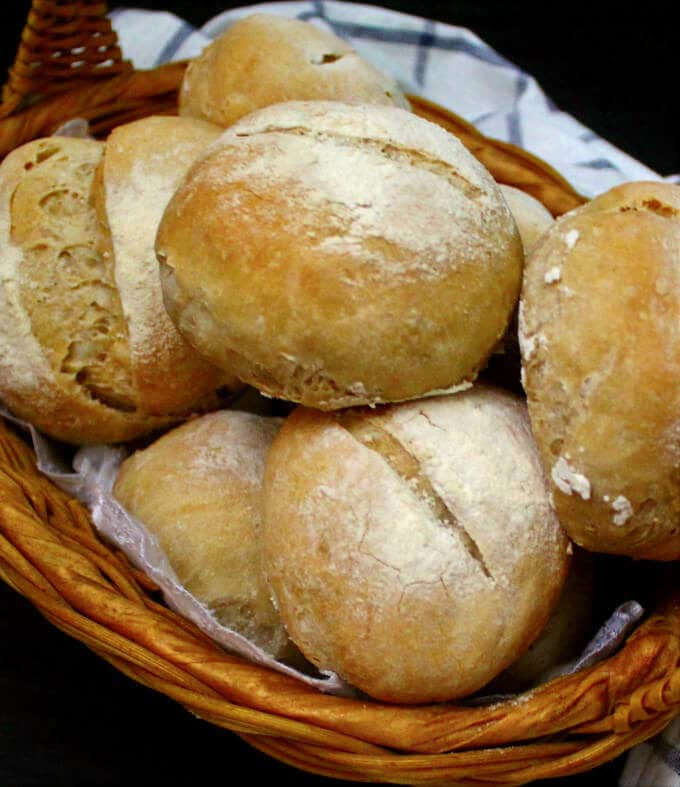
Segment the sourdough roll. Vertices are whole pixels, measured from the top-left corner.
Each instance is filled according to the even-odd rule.
[[[593,555],[576,547],[567,578],[559,599],[546,625],[527,651],[504,671],[485,689],[483,693],[517,693],[525,691],[542,682],[549,680],[579,657],[594,632],[594,613],[593,596],[595,591]]]
[[[182,333],[206,358],[267,394],[322,409],[414,398],[464,384],[473,379],[503,333],[518,296],[522,261],[521,243],[515,223],[491,176],[450,133],[401,109],[325,102],[292,102],[263,109],[229,128],[189,173],[168,206],[160,226],[156,244],[167,310]]]
[[[552,215],[538,200],[518,188],[501,184],[500,189],[517,225],[521,239],[525,257],[554,222]],[[491,359],[488,367],[485,371],[485,377],[514,390],[520,391],[520,352],[518,340],[517,309],[515,309],[506,333]]]
[[[490,388],[479,386],[463,393],[377,409],[355,408],[328,414],[299,407],[289,418],[273,443],[265,470],[264,568],[288,632],[307,658],[320,668],[333,670],[369,695],[385,701],[412,703],[446,700],[471,693],[488,682],[526,649],[545,623],[562,586],[568,566],[568,543],[550,507],[545,478],[532,440],[526,410],[520,400]]]
[[[562,524],[576,542],[591,550],[659,560],[679,560],[680,556],[680,186],[645,181],[617,187],[557,221],[528,259],[520,309],[520,339],[525,383],[532,425],[552,487],[556,510]]]
[[[55,137],[33,141],[8,154],[0,167],[0,397],[15,413],[54,437],[77,443],[126,440],[169,423],[170,416],[148,413],[140,404],[134,380],[128,338],[128,328],[118,292],[112,263],[97,248],[97,219],[90,201],[94,172],[101,159],[104,144],[91,140]]]
[[[146,526],[158,539],[180,581],[188,591],[210,608],[222,624],[240,633],[275,657],[290,655],[291,647],[287,634],[270,600],[260,562],[260,532],[262,513],[262,479],[266,454],[281,423],[280,419],[262,417],[238,411],[220,411],[198,418],[172,430],[144,450],[136,452],[121,465],[113,493],[126,510]]]
[[[221,133],[215,126],[191,119],[151,118],[116,129],[106,145],[92,140],[53,137],[30,143],[13,152],[0,166],[0,257],[3,306],[0,327],[0,395],[15,412],[52,436],[72,443],[115,442],[130,439],[178,420],[197,409],[217,406],[216,388],[233,381],[203,359],[180,336],[164,310],[154,243],[159,219],[175,187],[196,156]]]
[[[99,246],[102,256],[113,264],[115,279],[128,329],[128,339],[134,383],[147,411],[157,413],[181,412],[191,408],[199,398],[221,385],[236,387],[237,383],[198,355],[175,328],[164,308],[158,266],[154,250],[155,236],[165,207],[192,163],[222,133],[219,127],[201,120],[164,116],[151,116],[116,128],[111,132],[94,180],[93,199],[100,225]]]
[[[255,14],[235,22],[188,65],[179,93],[179,114],[204,119],[225,127],[256,110],[273,104],[294,100],[328,100],[408,107],[408,102],[393,79],[382,73],[362,58],[343,40],[304,21],[267,14]]]
[[[525,255],[529,254],[540,238],[554,223],[552,215],[542,203],[534,197],[518,188],[501,183],[500,189],[503,196],[506,201],[516,223],[520,234]]]

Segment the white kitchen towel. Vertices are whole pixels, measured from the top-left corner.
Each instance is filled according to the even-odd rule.
[[[663,733],[652,739],[633,748],[628,755],[620,782],[620,787],[677,787],[680,783],[680,716],[666,728]]]
[[[486,135],[519,145],[551,164],[582,194],[591,197],[619,183],[632,180],[661,179],[658,174],[609,143],[553,104],[533,77],[519,69],[487,45],[469,30],[372,6],[343,2],[314,0],[306,2],[274,2],[228,10],[209,21],[199,30],[170,13],[118,8],[110,14],[125,54],[139,68],[150,68],[164,62],[194,57],[212,39],[237,19],[257,11],[304,19],[344,38],[365,58],[397,78],[405,91],[421,95],[450,109],[472,123]],[[679,183],[680,175],[674,174],[662,179]]]
[[[171,13],[116,8],[110,15],[124,53],[139,68],[150,68],[162,63],[196,56],[202,48],[234,21],[257,11],[304,19],[344,38],[364,57],[397,79],[405,91],[423,96],[447,107],[475,125],[486,135],[519,145],[553,165],[580,193],[591,197],[617,184],[631,180],[652,179],[680,183],[680,174],[662,177],[595,134],[571,116],[559,110],[544,93],[535,79],[501,56],[469,30],[376,7],[336,1],[309,0],[302,2],[274,2],[228,10],[207,22],[199,31]],[[663,734],[634,748],[628,757],[620,785],[624,787],[680,787],[680,720],[676,720]]]

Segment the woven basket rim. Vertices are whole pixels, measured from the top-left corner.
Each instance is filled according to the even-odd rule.
[[[200,717],[236,732],[257,747],[290,764],[336,778],[404,781],[418,772],[423,783],[449,778],[466,779],[486,771],[529,780],[570,773],[597,765],[660,730],[680,709],[680,593],[672,596],[632,635],[622,650],[599,665],[552,682],[506,703],[474,709],[447,703],[431,706],[398,706],[327,696],[293,679],[224,652],[188,622],[157,602],[151,584],[119,553],[99,541],[85,508],[56,487],[36,469],[31,449],[2,422],[0,426],[0,576],[33,603],[55,625],[81,641],[134,680],[172,697]]]

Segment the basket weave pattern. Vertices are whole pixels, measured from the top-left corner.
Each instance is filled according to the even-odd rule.
[[[680,710],[680,593],[671,594],[649,619],[639,627],[619,654],[592,668],[553,681],[510,702],[484,707],[443,705],[406,707],[326,696],[294,680],[226,653],[188,622],[162,605],[155,584],[130,565],[124,556],[98,539],[86,510],[37,471],[33,453],[13,429],[0,423],[0,577],[34,604],[51,623],[82,642],[129,677],[168,696],[207,721],[233,731],[260,750],[294,766],[322,775],[351,780],[414,784],[517,784],[591,769],[661,730]],[[43,95],[40,101],[0,121],[0,155],[73,116],[88,117],[101,135],[117,124],[147,114],[172,111],[184,65],[175,64],[148,72],[130,72],[118,54],[117,66],[93,87],[92,72],[99,68],[96,56],[83,67],[87,88],[68,83],[66,91],[51,95],[61,71],[25,86],[16,76],[5,95],[4,110],[25,106],[26,95]],[[500,181],[521,187],[541,199],[556,216],[584,201],[551,167],[513,146],[486,139],[464,121],[424,100],[413,98],[415,111],[455,132]],[[90,37],[117,53],[101,3],[34,2],[24,41],[35,53],[48,44],[31,36],[54,38],[55,30],[41,27],[37,21],[72,14],[59,30],[61,51]]]
[[[116,36],[106,15],[106,3],[95,0],[81,0],[74,2],[47,0],[34,0],[21,39],[15,62],[10,70],[8,80],[2,91],[2,116],[10,114],[23,104],[49,94],[59,93],[84,80],[106,79],[116,74],[132,71],[132,63],[123,60]]]

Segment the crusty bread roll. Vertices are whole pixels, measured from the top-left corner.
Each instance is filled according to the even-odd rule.
[[[521,242],[511,214],[491,176],[450,133],[401,109],[325,102],[293,102],[263,109],[229,128],[190,172],[167,207],[156,242],[167,309],[180,331],[211,361],[268,394],[323,409],[412,398],[460,385],[473,378],[503,333],[518,295],[522,261]]]
[[[15,413],[54,437],[73,442],[122,441],[169,423],[170,417],[151,414],[140,407],[131,369],[127,326],[111,265],[96,249],[97,221],[89,199],[94,171],[100,160],[104,144],[95,141],[55,137],[31,142],[8,154],[0,168],[0,396]]]
[[[98,234],[101,254],[112,261],[115,279],[128,329],[128,339],[134,383],[146,410],[152,413],[182,412],[192,407],[199,398],[221,385],[235,387],[239,384],[199,356],[184,340],[174,326],[164,308],[157,261],[154,250],[155,235],[165,207],[192,163],[223,132],[219,127],[201,120],[162,116],[152,116],[115,128],[109,136],[102,160],[96,172],[93,190],[93,200],[102,231]]]
[[[594,574],[593,555],[575,546],[568,576],[558,601],[547,623],[529,649],[524,653],[485,688],[483,693],[518,693],[528,690],[538,683],[547,681],[580,656],[593,633],[593,612]]]
[[[378,409],[354,408],[331,414],[300,408],[288,418],[269,452],[265,474],[264,568],[288,633],[309,660],[320,668],[333,670],[362,690],[381,700],[409,703],[445,700],[474,692],[521,654],[546,622],[564,580],[568,564],[568,543],[549,505],[547,485],[532,439],[526,409],[518,398],[477,385],[467,392]]]
[[[529,253],[541,236],[554,222],[552,215],[539,201],[520,189],[501,184],[500,189],[517,224],[525,256]],[[506,332],[484,371],[484,378],[518,393],[521,392],[520,377],[521,364],[518,334],[517,308],[515,308]]]
[[[0,395],[15,412],[55,438],[75,443],[124,441],[181,419],[193,410],[216,406],[215,389],[226,383],[224,373],[206,362],[182,339],[165,313],[153,243],[158,221],[174,187],[199,151],[217,136],[220,130],[199,121],[162,118],[143,121],[119,129],[112,135],[111,148],[101,161],[105,146],[97,141],[56,137],[35,141],[14,151],[0,166],[0,253],[3,276],[0,288],[3,305],[0,327]]]
[[[282,421],[235,411],[220,411],[198,418],[172,430],[144,450],[139,451],[123,462],[112,493],[124,508],[156,535],[180,581],[192,594],[210,608],[222,624],[240,633],[275,657],[285,656],[292,650],[287,634],[270,600],[260,563],[260,530],[262,514],[261,488],[265,456]]]
[[[222,34],[188,65],[179,94],[179,114],[204,119],[225,127],[257,109],[290,100],[327,100],[400,106],[408,109],[408,102],[393,79],[383,74],[359,56],[345,41],[304,21],[267,14],[255,14],[237,21]]]
[[[502,194],[508,205],[517,225],[525,254],[529,253],[540,238],[554,223],[552,215],[540,201],[520,189],[501,183],[500,188]]]
[[[528,259],[520,310],[520,335],[525,383],[532,425],[552,487],[557,514],[572,538],[587,549],[659,560],[678,560],[680,551],[680,187],[661,183],[645,182],[620,185],[557,221]]]

